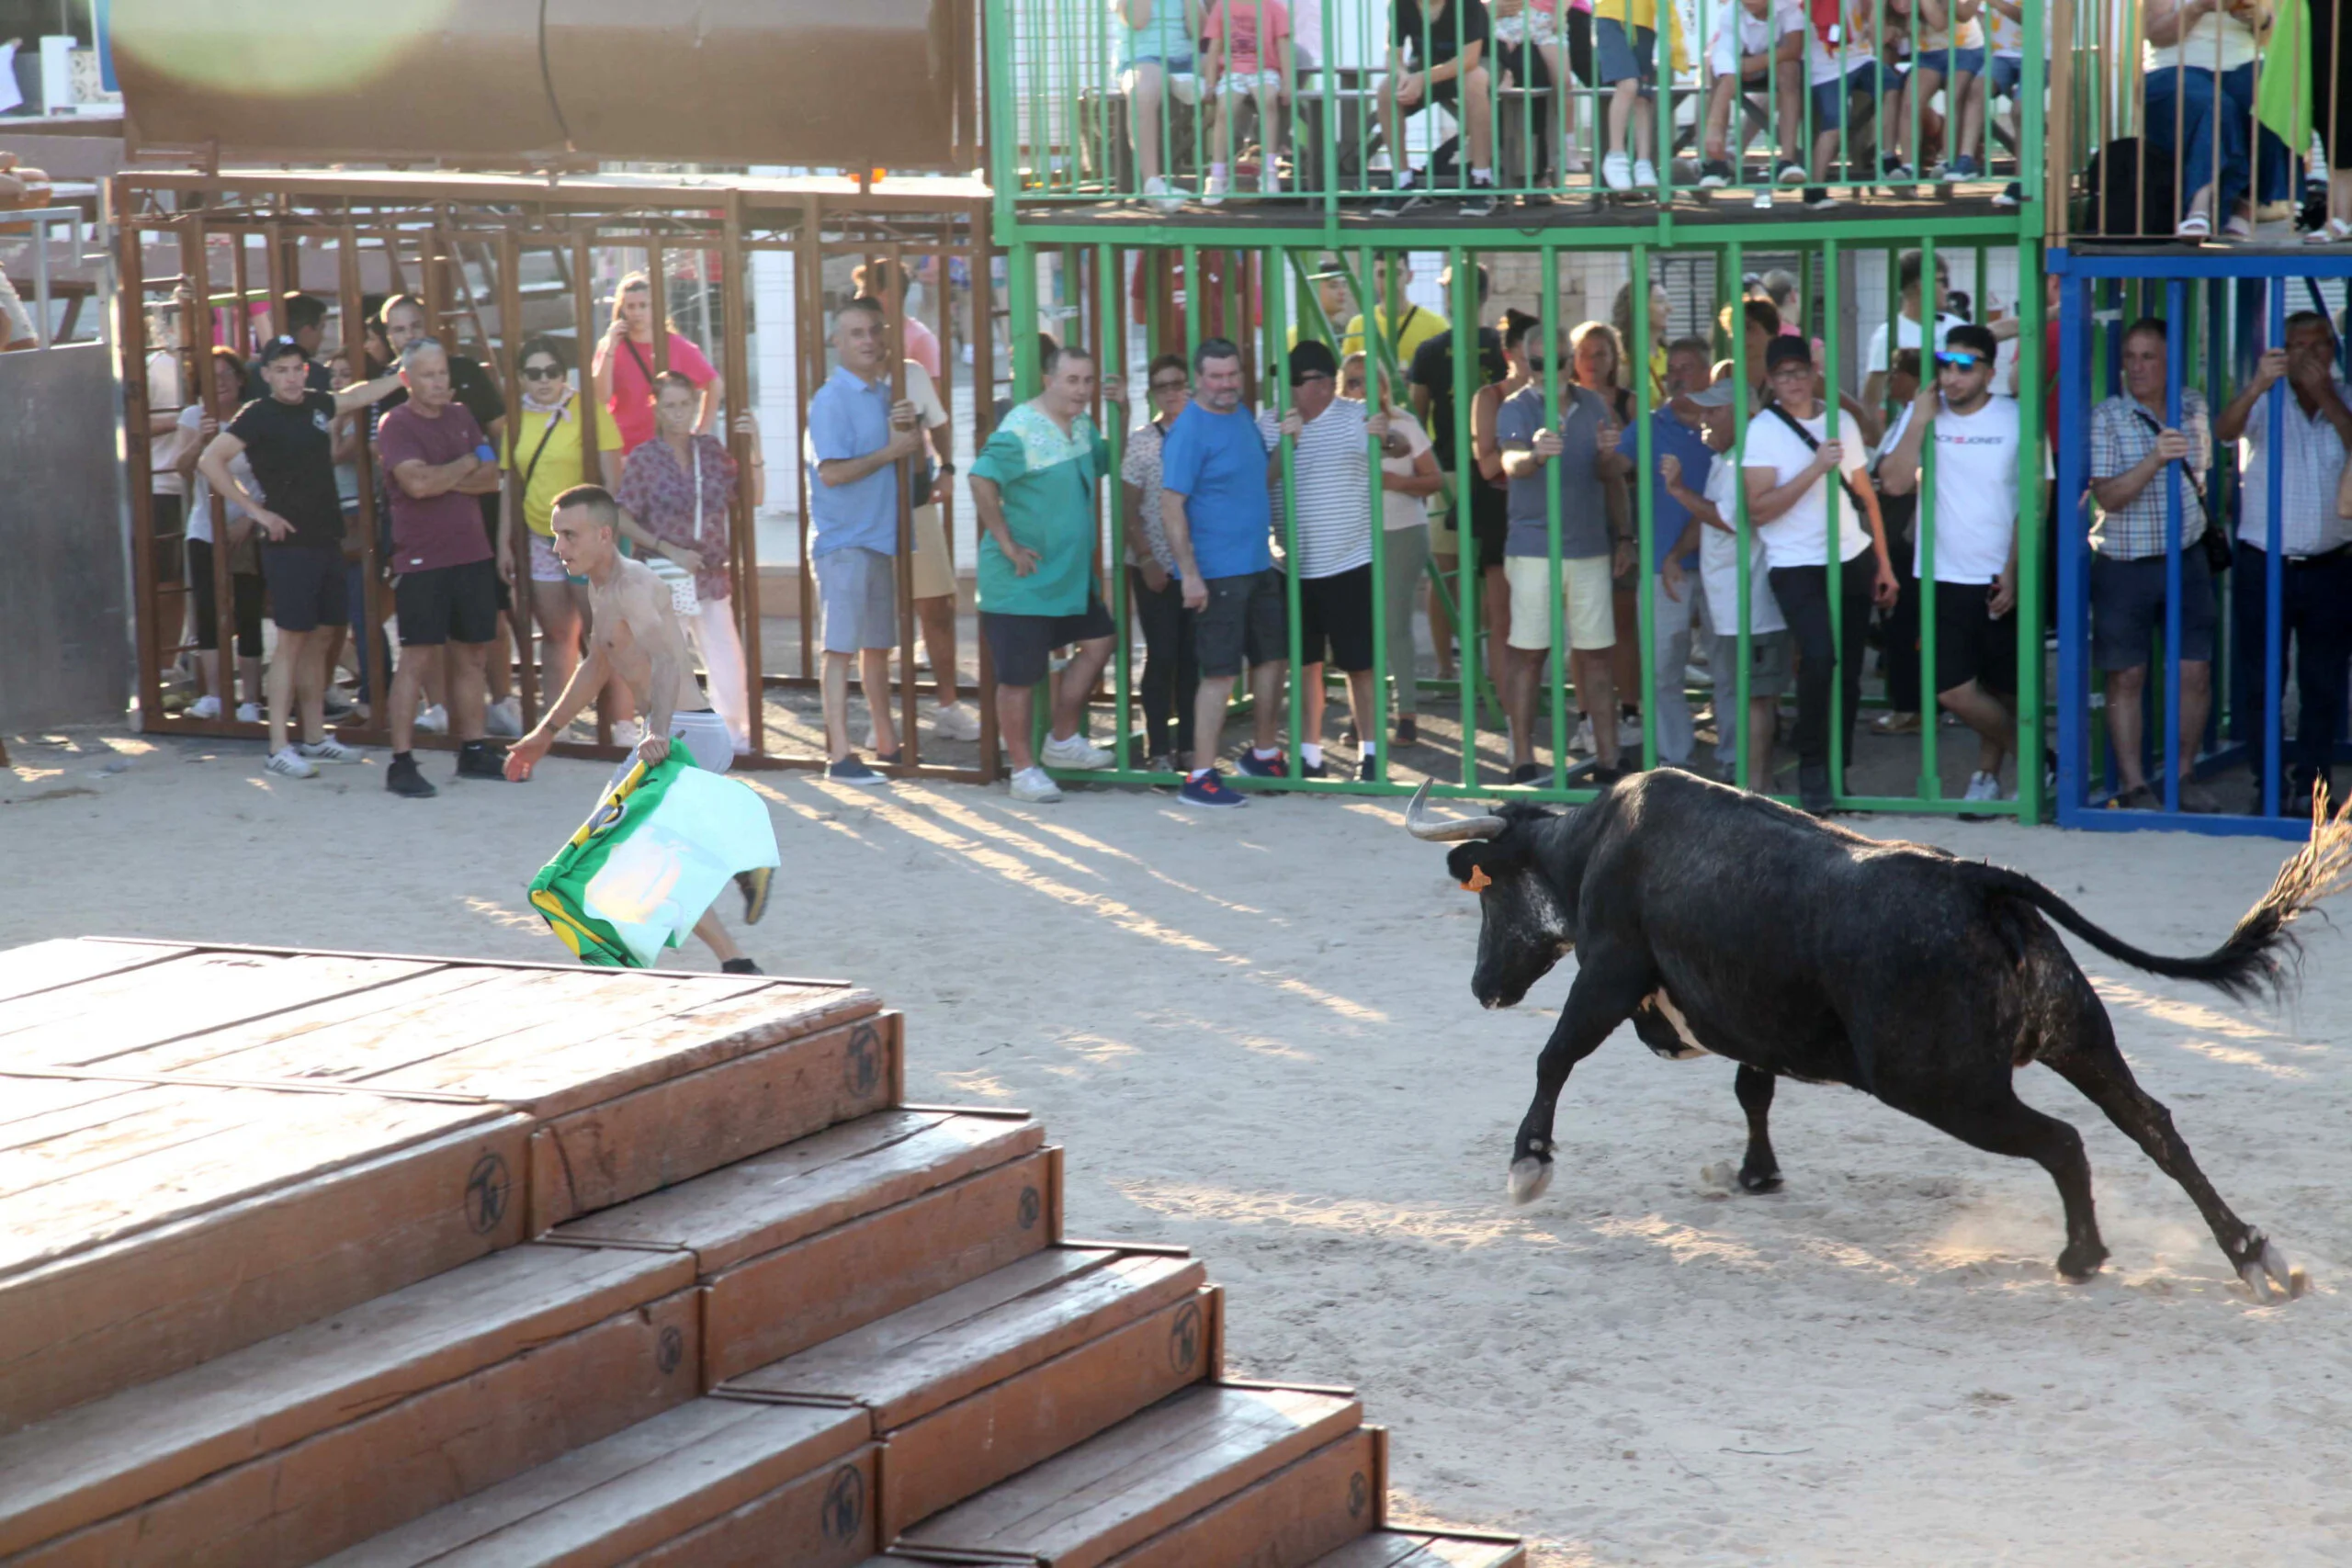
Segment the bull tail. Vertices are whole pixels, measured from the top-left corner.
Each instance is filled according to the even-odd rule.
[[[2207,984],[2241,1001],[2282,998],[2293,986],[2301,947],[2290,927],[2295,920],[2323,900],[2352,886],[2352,797],[2331,816],[2323,793],[2314,791],[2312,837],[2281,868],[2268,891],[2239,921],[2222,946],[2200,957],[2182,958],[2152,953],[2127,943],[2098,927],[2040,883],[2005,867],[1981,866],[1978,874],[1994,889],[2031,904],[2075,935],[2112,958],[2154,974]]]

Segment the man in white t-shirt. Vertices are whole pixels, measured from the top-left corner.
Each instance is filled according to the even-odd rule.
[[[1358,352],[1341,361],[1341,398],[1368,402],[1374,387],[1378,390],[1377,403],[1387,415],[1390,436],[1383,445],[1389,451],[1401,440],[1404,455],[1385,455],[1382,461],[1384,613],[1387,662],[1385,673],[1393,686],[1396,717],[1394,739],[1400,745],[1417,743],[1418,670],[1413,615],[1431,552],[1427,505],[1443,483],[1431,440],[1413,415],[1390,402],[1385,371],[1367,385],[1367,356]]]
[[[1796,642],[1798,666],[1797,743],[1801,803],[1817,815],[1834,808],[1831,762],[1833,680],[1842,691],[1843,756],[1851,757],[1867,625],[1871,605],[1892,607],[1899,588],[1858,430],[1842,410],[1826,410],[1816,395],[1817,374],[1809,344],[1800,337],[1774,338],[1766,354],[1767,383],[1773,400],[1749,425],[1741,463],[1750,521],[1764,536],[1771,589]],[[1831,570],[1831,483],[1833,473],[1844,502],[1837,508],[1835,569]],[[1833,592],[1843,608],[1835,633],[1830,615]]]
[[[921,426],[927,434],[926,450],[916,462],[911,479],[911,598],[933,673],[936,705],[933,729],[943,739],[976,741],[980,728],[978,711],[960,703],[956,677],[956,581],[946,541],[942,511],[954,486],[953,437],[950,417],[927,370],[911,356],[903,361],[907,400],[914,405]]]
[[[1372,779],[1382,721],[1375,694],[1371,555],[1373,537],[1369,440],[1391,441],[1385,416],[1367,414],[1365,404],[1339,399],[1339,361],[1329,345],[1310,339],[1294,346],[1287,355],[1293,409],[1279,419],[1270,408],[1260,414],[1259,431],[1271,448],[1281,436],[1291,442],[1296,549],[1291,566],[1298,579],[1300,640],[1304,682],[1301,702],[1301,777],[1328,777],[1321,746],[1324,661],[1337,662],[1347,676],[1351,716],[1361,744],[1359,776]],[[1278,468],[1272,468],[1277,539],[1286,538]]]
[[[1900,302],[1894,348],[1922,348],[1921,280],[1924,268],[1920,252],[1905,251],[1897,262]],[[1871,411],[1883,411],[1890,356],[1888,325],[1883,322],[1873,330],[1864,362],[1866,375],[1862,405]],[[1962,319],[1945,310],[1949,287],[1949,271],[1943,257],[1937,257],[1933,310],[1935,320],[1935,350],[1942,349],[1951,328],[1962,324]]]
[[[1737,512],[1741,469],[1725,458],[1712,463],[1702,493],[1689,491],[1680,460],[1669,454],[1659,458],[1661,487],[1689,513],[1689,519],[1659,572],[1661,591],[1670,597],[1686,600],[1692,590],[1680,561],[1696,547],[1706,610],[1715,637],[1711,668],[1715,671],[1714,701],[1719,738],[1715,752],[1724,783],[1739,783],[1738,763],[1743,732],[1749,738],[1747,787],[1762,793],[1770,791],[1779,702],[1792,683],[1793,645],[1770,586],[1763,536],[1751,529],[1747,592],[1749,651],[1745,722],[1737,700],[1736,670],[1740,620]],[[1729,376],[1682,400],[1699,410],[1704,442],[1717,454],[1728,454],[1733,442],[1736,387]]]
[[[2017,750],[2014,703],[2018,671],[2017,536],[2020,464],[2024,459],[2018,404],[1992,394],[1996,344],[1989,329],[1965,322],[1952,330],[1936,358],[1937,370],[1892,431],[1878,473],[1889,494],[1906,494],[1922,488],[1923,450],[1932,431],[1935,474],[1934,511],[1923,514],[1915,552],[1917,576],[1934,584],[1937,703],[1966,722],[1978,735],[1978,760],[1963,797],[1967,801],[1999,801],[2001,761]]]

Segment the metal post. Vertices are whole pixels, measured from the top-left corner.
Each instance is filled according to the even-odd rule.
[[[1295,441],[1278,434],[1283,530],[1286,558],[1284,573],[1287,611],[1287,647],[1291,692],[1287,718],[1286,773],[1293,783],[1302,777],[1302,715],[1306,703],[1306,676],[1303,657],[1300,563],[1298,546]],[[1290,412],[1287,378],[1279,347],[1286,342],[1288,278],[1274,269],[1276,285],[1269,292],[1266,318],[1273,410],[1278,425]]]
[[[1650,251],[1646,245],[1637,244],[1632,249],[1631,296],[1634,344],[1628,354],[1634,401],[1636,469],[1632,492],[1636,550],[1638,663],[1643,687],[1639,694],[1619,694],[1619,702],[1636,701],[1649,717],[1642,727],[1642,765],[1645,770],[1657,767],[1657,711],[1655,631],[1657,578],[1655,528],[1655,434],[1651,414],[1652,381],[1650,371],[1651,321]],[[1659,149],[1661,175],[1671,165],[1671,116],[1662,115]],[[1670,101],[1672,73],[1669,68],[1660,88],[1660,104]],[[1596,732],[1602,723],[1615,724],[1616,715],[1601,715],[1595,717]],[[1743,130],[1735,105],[1734,126]]]
[[[744,662],[742,673],[750,747],[755,755],[764,755],[764,662],[762,651],[761,587],[757,550],[757,502],[755,485],[749,460],[749,444],[732,429],[732,414],[754,412],[751,392],[750,330],[742,236],[744,207],[741,191],[729,191],[723,217],[720,308],[725,336],[723,436],[737,462],[736,524],[729,534],[734,608]]]
[[[120,367],[124,385],[133,586],[137,610],[133,629],[138,666],[136,686],[141,730],[151,730],[162,716],[160,671],[160,585],[155,567],[155,521],[153,510],[152,409],[148,401],[147,349],[141,224],[125,211],[116,233],[118,280],[117,310]],[[109,207],[129,207],[117,186],[110,192]],[[191,315],[203,309],[203,288],[194,289]],[[192,271],[184,256],[181,271],[184,277]],[[196,371],[209,375],[209,366],[198,366]]]
[[[2044,429],[2046,290],[2039,284],[2045,260],[2039,243],[2028,239],[2019,245],[2021,335],[2018,344],[2019,403],[2019,515],[2017,523],[2018,571],[2016,610],[2018,682],[2017,714],[2017,795],[2020,821],[2037,823],[2044,815],[2044,706],[2043,606],[2049,586],[2043,580],[2044,530],[2055,525],[2055,517],[2045,516],[2041,456],[2052,433]]]
[[[2164,810],[2174,815],[2179,811],[2179,760],[2182,736],[2179,676],[2183,581],[2182,549],[2184,526],[2180,476],[2167,464],[2163,471],[2165,487],[2165,672],[2164,722]],[[2180,429],[2186,346],[2183,332],[2168,332],[2165,428]],[[2184,285],[2177,279],[2166,283],[2166,321],[2179,321],[2184,304]]]
[[[1387,685],[1390,666],[1390,634],[1386,613],[1386,534],[1382,439],[1374,436],[1368,441],[1368,488],[1371,537],[1371,592],[1374,616],[1373,709],[1359,727],[1359,746],[1372,749],[1374,780],[1384,784],[1388,781],[1390,735]],[[1398,387],[1400,378],[1389,374],[1383,363],[1366,353],[1365,405],[1367,417],[1385,411],[1382,389]],[[1365,276],[1371,276],[1373,251],[1367,244],[1359,250],[1359,265]],[[1325,0],[1327,57],[1336,34],[1329,25],[1332,0]],[[1325,90],[1327,104],[1332,96],[1331,78],[1327,74]],[[1412,617],[1407,614],[1405,631],[1409,642]],[[1412,660],[1407,659],[1408,680],[1414,679]],[[1323,318],[1319,300],[1314,301],[1317,322]]]
[[[379,634],[387,617],[379,545],[378,493],[373,444],[364,438],[356,444],[354,461],[362,539],[360,604],[350,607],[358,623],[352,628],[365,652],[368,676],[369,732],[389,735],[390,672],[386,667],[388,648]],[[342,310],[345,322],[362,322],[360,339],[350,346],[356,351],[355,375],[368,379],[366,361],[358,231],[346,222],[338,238],[338,270]],[[368,414],[365,411],[356,415],[364,431]]]
[[[512,226],[498,235],[499,361],[509,409],[508,434],[502,483],[501,517],[509,533],[516,592],[511,623],[519,628],[521,704],[526,733],[537,722],[538,707],[537,641],[531,635],[534,611],[530,601],[529,530],[522,481],[514,458],[524,412],[519,376],[519,349],[522,318],[519,291],[519,247]]]
[[[598,407],[593,367],[594,293],[591,244],[592,228],[576,231],[573,239],[576,335],[580,345],[580,391],[582,483],[602,484],[602,472],[598,448]],[[594,705],[596,744],[605,748],[613,745],[610,707],[605,692],[597,693]],[[616,366],[609,369],[616,380]]]
[[[1754,779],[1750,761],[1755,749],[1750,694],[1753,630],[1753,525],[1749,518],[1743,465],[1749,415],[1748,401],[1753,368],[1747,363],[1744,303],[1735,310],[1731,333],[1734,372],[1734,442],[1731,450],[1716,460],[1729,459],[1741,480],[1734,486],[1735,517],[1731,519],[1736,549],[1736,667],[1735,684],[1737,742],[1734,759],[1735,780],[1740,787],[1761,794],[1772,794],[1773,778]],[[1729,247],[1728,266],[1735,284],[1744,276],[1742,245],[1735,241]],[[1715,691],[1719,735],[1724,721],[1721,710],[1722,677],[1719,660],[1711,668]],[[1829,291],[1835,293],[1834,274]]]
[[[1937,699],[1936,588],[1936,433],[1931,420],[1922,442],[1915,521],[1918,542],[1917,578],[1919,599],[1919,772],[1917,787],[1921,801],[1941,800],[1939,750],[1939,705]],[[1938,352],[1935,326],[1938,254],[1933,233],[1924,236],[1920,252],[1921,307],[1921,376],[1924,383],[1937,388],[1937,399],[1927,406],[1940,411],[1939,373],[1934,355]],[[1889,370],[1894,351],[1890,348]]]
[[[1841,476],[1833,473],[1825,479],[1826,521],[1825,554],[1834,671],[1829,693],[1829,744],[1830,788],[1833,799],[1844,805],[1847,728],[1844,695],[1846,647],[1843,637],[1844,609],[1842,541],[1843,485]],[[1830,240],[1824,243],[1824,265],[1828,282],[1823,324],[1825,335],[1825,429],[1835,434],[1841,426],[1838,378],[1840,311],[1838,241]],[[1933,296],[1932,276],[1922,273],[1922,316],[1933,316],[1927,305]],[[1889,367],[1900,333],[1890,324]],[[1923,342],[1932,340],[1932,321],[1923,321]],[[1899,299],[1891,308],[1899,319]]]
[[[1457,246],[1449,251],[1449,265],[1453,283],[1451,317],[1457,480],[1454,498],[1457,552],[1456,635],[1460,644],[1460,721],[1462,784],[1467,789],[1477,785],[1478,672],[1478,553],[1472,519],[1471,487],[1480,482],[1472,434],[1472,367],[1478,356],[1476,285],[1467,252]],[[1367,315],[1367,339],[1372,324]]]
[[[2263,793],[2262,817],[2274,819],[2278,816],[2283,777],[2281,770],[2282,692],[2286,635],[2283,617],[2283,475],[2288,438],[2285,378],[2280,379],[2267,393],[2265,456],[2267,492],[2265,577],[2263,756],[2257,776]],[[2268,344],[2284,347],[2286,279],[2273,277],[2267,284]]]
[[[1543,487],[1545,509],[1549,688],[1553,748],[1552,788],[1561,791],[1566,787],[1568,746],[1573,734],[1568,727],[1566,691],[1568,671],[1567,636],[1564,597],[1559,477],[1556,468],[1538,458],[1534,475]],[[1541,254],[1538,327],[1544,367],[1542,383],[1544,431],[1561,431],[1557,253],[1547,246]],[[1615,723],[1615,714],[1594,715],[1596,738],[1600,723]],[[1588,694],[1579,683],[1578,702],[1589,703]],[[1514,782],[1519,738],[1514,736]],[[1533,736],[1523,738],[1532,751]]]

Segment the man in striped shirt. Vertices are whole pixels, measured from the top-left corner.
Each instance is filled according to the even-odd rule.
[[[1279,436],[1292,442],[1295,513],[1290,519],[1280,515],[1280,467],[1273,470],[1278,530],[1295,520],[1296,543],[1290,567],[1299,580],[1301,660],[1306,667],[1301,716],[1301,776],[1328,777],[1321,743],[1324,664],[1336,661],[1347,676],[1355,734],[1361,738],[1360,777],[1371,779],[1381,724],[1374,675],[1373,518],[1368,442],[1374,437],[1402,448],[1402,440],[1390,435],[1385,415],[1367,413],[1366,404],[1338,398],[1338,361],[1329,346],[1306,340],[1291,349],[1287,361],[1293,409],[1279,420],[1271,409],[1260,414],[1260,432],[1272,448]]]

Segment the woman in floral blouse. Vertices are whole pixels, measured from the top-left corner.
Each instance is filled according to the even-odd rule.
[[[709,698],[729,727],[739,752],[750,750],[747,686],[743,653],[732,614],[730,520],[739,466],[718,437],[695,432],[702,394],[687,376],[672,370],[656,378],[657,435],[628,454],[618,493],[623,532],[639,545],[640,555],[657,554],[693,574],[699,610],[684,626],[703,661]],[[750,440],[753,507],[763,502],[764,471],[755,419],[746,412],[738,417],[734,429]]]

